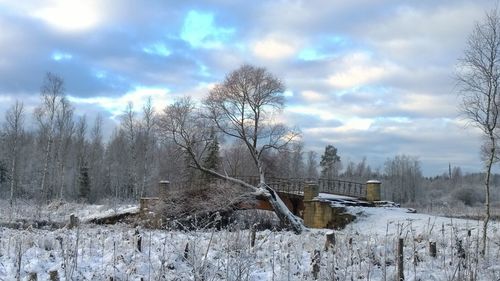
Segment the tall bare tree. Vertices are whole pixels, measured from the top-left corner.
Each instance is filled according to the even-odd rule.
[[[266,151],[284,147],[296,137],[297,133],[280,124],[275,122],[274,118],[284,105],[284,98],[282,94],[285,88],[282,82],[263,68],[259,68],[248,65],[244,65],[227,75],[224,81],[213,88],[205,100],[201,116],[197,113],[193,103],[190,99],[184,99],[167,108],[163,119],[162,126],[170,135],[178,145],[182,147],[191,157],[194,167],[206,173],[241,185],[247,188],[256,195],[266,198],[273,207],[280,220],[291,227],[296,233],[300,233],[305,229],[302,221],[291,213],[275,191],[266,184],[263,156]],[[209,140],[209,129],[211,124],[226,136],[242,142],[250,153],[254,166],[258,169],[259,183],[256,187],[242,181],[206,168],[202,164],[200,154],[205,150]]]
[[[10,187],[10,191],[9,204],[12,209],[13,203],[14,193],[17,188],[18,177],[17,168],[17,163],[19,147],[20,138],[23,133],[24,129],[24,107],[22,102],[16,101],[16,103],[6,112],[5,117],[6,121],[5,126],[6,133],[9,140],[9,144],[12,152],[11,157],[11,170]]]
[[[136,144],[138,127],[136,117],[136,113],[132,102],[129,102],[126,108],[121,117],[121,125],[123,132],[124,132],[128,142],[128,152],[131,157],[131,161],[126,168],[129,170],[130,180],[129,186],[131,190],[127,191],[136,198],[138,196],[137,181],[137,146]]]
[[[88,155],[87,153],[88,149],[87,148],[86,137],[88,128],[86,115],[82,115],[76,122],[75,137],[75,146],[76,150],[75,154],[76,162],[76,174],[79,174],[83,166],[87,160]],[[74,176],[72,183],[72,194],[79,194],[78,187],[79,187],[78,176]]]
[[[49,190],[47,183],[49,168],[51,161],[51,153],[53,148],[55,125],[56,127],[56,115],[61,106],[61,101],[65,95],[65,91],[64,82],[62,78],[52,73],[48,72],[45,77],[44,81],[41,88],[41,97],[42,103],[35,111],[35,117],[40,127],[41,131],[46,134],[46,139],[45,152],[41,182],[40,187],[42,198],[47,199],[52,190]]]
[[[482,248],[481,251],[483,255],[486,250],[487,231],[490,218],[490,199],[491,171],[496,159],[498,135],[499,109],[500,57],[500,17],[497,7],[491,11],[487,12],[483,21],[476,24],[468,39],[466,49],[463,56],[460,60],[457,77],[462,102],[460,110],[469,122],[469,124],[481,130],[485,138],[482,151],[483,155],[485,174],[484,184],[486,196],[485,207],[485,217],[483,223]]]
[[[147,185],[150,174],[150,163],[151,157],[149,156],[151,149],[152,144],[154,137],[154,129],[156,125],[156,115],[155,115],[151,97],[148,97],[143,107],[143,116],[141,124],[142,138],[143,138],[142,145],[143,160],[142,171],[142,178],[140,192],[140,197],[144,196],[145,189]]]
[[[105,174],[104,157],[105,151],[103,141],[103,131],[102,133],[103,121],[102,117],[99,113],[95,119],[93,127],[91,129],[90,134],[89,169],[89,174],[91,185],[92,200],[102,197],[104,194],[104,182]]]
[[[307,154],[306,165],[306,177],[310,179],[317,179],[319,176],[318,170],[317,153],[313,151],[309,151]]]
[[[58,139],[57,144],[58,144],[57,155],[57,168],[59,175],[59,197],[62,201],[64,197],[64,191],[66,188],[65,182],[66,180],[66,164],[68,156],[68,150],[71,143],[72,137],[74,133],[73,108],[67,99],[63,97],[60,102],[60,110],[56,114],[56,126]]]

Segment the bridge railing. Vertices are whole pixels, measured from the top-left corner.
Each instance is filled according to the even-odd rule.
[[[323,179],[318,179],[319,191],[321,193],[325,193],[343,195],[354,197],[362,198],[366,198],[366,184],[348,181],[341,180]]]
[[[306,184],[312,182],[318,184],[320,194],[321,193],[325,193],[355,197],[360,198],[366,198],[367,192],[366,184],[356,182],[332,179],[289,178],[266,177],[266,183],[277,192],[302,195]],[[194,182],[189,185],[184,182],[170,182],[169,189],[172,190],[185,190],[188,188],[196,189],[206,184],[202,179]],[[256,186],[259,184],[259,176],[233,176],[249,184]]]
[[[332,179],[318,179],[296,178],[286,178],[266,177],[266,183],[277,192],[280,192],[294,194],[302,194],[305,184],[309,182],[315,182],[318,184],[320,193],[325,193],[349,196],[353,197],[364,198],[366,197],[366,184],[342,180]],[[255,176],[238,176],[237,178],[255,186],[259,183],[259,177]]]

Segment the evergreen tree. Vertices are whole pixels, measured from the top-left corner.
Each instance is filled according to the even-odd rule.
[[[219,152],[220,148],[217,135],[214,129],[212,128],[210,132],[210,140],[211,140],[207,148],[207,154],[204,158],[203,161],[203,165],[209,169],[215,171],[219,169],[220,165],[220,161]],[[209,175],[205,174],[204,175],[204,179],[205,177],[208,181],[209,180],[213,179],[213,177]]]
[[[79,184],[79,197],[85,200],[87,202],[90,194],[90,183],[89,170],[88,165],[86,161],[84,161],[80,168],[80,173],[78,182]]]
[[[328,145],[325,147],[325,151],[324,153],[321,157],[320,165],[321,169],[321,177],[323,178],[332,179],[338,176],[341,167],[340,166],[341,162],[340,161],[340,156],[337,155],[337,148],[336,148],[332,145]]]

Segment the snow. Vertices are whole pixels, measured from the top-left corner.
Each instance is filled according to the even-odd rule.
[[[139,213],[139,206],[122,206],[117,209],[108,209],[103,211],[96,214],[89,214],[85,216],[80,219],[83,223],[92,221],[92,220],[105,218],[108,217],[115,215],[131,214],[135,214]]]
[[[344,200],[360,200],[358,199],[353,197],[341,195],[332,194],[328,193],[319,193],[318,198],[320,199],[333,200],[331,199]]]
[[[325,252],[325,234],[333,230],[309,230],[298,236],[290,232],[257,231],[255,247],[250,246],[250,231],[236,229],[217,231],[209,228],[190,232],[136,228],[123,224],[109,226],[85,224],[73,229],[43,230],[38,229],[18,230],[0,227],[0,280],[15,280],[19,255],[21,259],[20,270],[21,280],[26,280],[29,273],[36,272],[39,280],[48,280],[49,271],[57,270],[61,280],[118,280],[229,280],[313,280],[311,258],[315,250],[321,250],[319,280],[396,280],[396,242],[399,237],[404,238],[405,247],[404,252],[405,280],[468,280],[471,274],[478,274],[476,280],[500,280],[500,245],[499,222],[492,222],[488,233],[489,250],[483,258],[479,253],[481,222],[409,213],[404,208],[346,207],[348,211],[357,215],[357,219],[343,230],[335,231],[336,246]],[[135,212],[137,207],[128,205],[111,209],[103,207],[88,206],[79,211],[84,220],[104,216],[118,212]],[[438,255],[435,259],[428,255],[428,241],[437,241]],[[466,259],[460,259],[458,240],[462,246]],[[61,213],[54,213],[52,217],[68,217]],[[140,235],[141,252],[137,247]],[[68,210],[62,207],[57,210]]]

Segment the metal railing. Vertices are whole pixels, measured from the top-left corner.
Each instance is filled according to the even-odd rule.
[[[310,182],[318,184],[320,193],[324,193],[340,195],[362,198],[366,197],[366,184],[362,183],[333,179],[324,179],[290,178],[292,179],[270,177],[266,177],[266,184],[278,192],[293,194],[302,194],[305,185]],[[237,176],[235,177],[252,185],[257,185],[259,182],[259,177],[255,176]]]
[[[266,183],[277,192],[300,195],[303,195],[304,187],[307,183],[314,183],[318,184],[320,193],[323,193],[348,196],[360,198],[366,198],[366,184],[362,183],[343,180],[320,178],[322,179],[294,178],[288,178],[266,177]],[[188,184],[184,182],[171,182],[169,190],[176,190],[197,189],[206,185],[206,181],[198,180]],[[257,186],[259,183],[259,176],[235,176],[234,177],[252,185]]]

